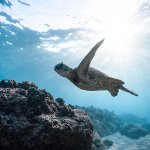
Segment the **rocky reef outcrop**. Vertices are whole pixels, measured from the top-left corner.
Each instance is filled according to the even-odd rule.
[[[138,138],[143,137],[147,135],[148,134],[150,134],[150,132],[149,131],[138,126],[134,124],[130,124],[132,123],[128,124],[121,128],[119,132],[120,132],[120,134],[124,135],[132,139],[140,139]]]
[[[114,113],[109,111],[105,109],[104,110],[99,108],[74,106],[65,104],[65,102],[62,98],[58,98],[54,100],[52,95],[43,89],[38,89],[35,83],[33,83],[26,81],[19,83],[14,80],[10,80],[6,83],[4,79],[0,83],[0,149],[5,150],[12,150],[16,149],[25,150],[71,150],[104,150],[108,149],[113,145],[113,141],[110,139],[106,139],[102,141],[101,137],[103,137],[113,134],[117,132],[128,137],[132,139],[137,139],[145,136],[150,133],[150,126],[146,119],[131,115],[126,115],[122,118],[118,117]],[[131,121],[137,123],[137,125],[133,124],[126,124]]]
[[[94,131],[93,145],[92,146],[91,150],[107,150],[107,148],[105,147],[103,142],[101,138],[98,133]]]
[[[113,134],[117,132],[121,129],[122,125],[122,123],[118,117],[112,112],[109,111],[105,109],[103,110],[99,108],[93,108],[92,106],[90,107],[82,107],[76,106],[76,107],[85,111],[89,116],[92,122],[94,127],[94,131],[98,133],[100,136],[101,137],[102,137]]]
[[[44,90],[40,89],[33,83],[26,81],[18,83],[14,80],[10,80],[6,83],[4,79],[0,83],[0,149],[2,150],[6,149],[13,150],[17,149],[22,150],[84,150],[90,150],[92,145],[93,135],[93,128],[91,120],[85,112],[70,105],[66,105],[63,99],[59,98],[54,100],[52,95]]]

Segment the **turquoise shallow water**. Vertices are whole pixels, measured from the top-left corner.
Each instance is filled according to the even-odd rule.
[[[129,40],[131,36],[122,38],[125,42],[127,40],[130,42],[126,43],[129,49],[127,54],[123,49],[123,46],[119,45],[120,49],[116,51],[115,46],[119,44],[114,42],[110,45],[109,40],[110,40],[108,35],[103,32],[107,29],[95,31],[96,27],[92,25],[92,29],[86,26],[88,25],[101,22],[96,20],[90,13],[83,24],[77,21],[79,25],[77,27],[73,26],[75,19],[82,18],[73,16],[70,11],[67,11],[68,7],[67,7],[66,11],[64,6],[61,2],[58,11],[60,14],[58,19],[55,11],[54,14],[47,8],[47,14],[42,8],[46,5],[37,1],[36,5],[32,2],[26,1],[26,3],[1,1],[0,4],[0,49],[0,80],[5,79],[5,80],[14,79],[19,82],[26,81],[35,82],[39,88],[45,89],[51,93],[55,98],[62,97],[66,102],[68,104],[84,106],[92,106],[113,111],[118,115],[125,113],[132,113],[139,116],[145,117],[150,121],[150,94],[150,88],[149,90],[150,80],[149,74],[150,56],[149,44],[150,32],[149,19],[150,15],[149,10],[149,2],[138,3],[136,10],[132,9],[135,16],[131,16],[130,21],[137,20],[137,25],[132,26],[132,30],[135,30],[135,35],[134,40]],[[138,93],[138,98],[122,91],[119,92],[118,96],[114,98],[106,91],[96,91],[90,92],[81,90],[76,87],[66,79],[58,75],[54,70],[54,66],[58,63],[63,62],[74,68],[77,67],[80,62],[97,41],[101,40],[104,37],[106,37],[106,41],[94,58],[91,65],[100,68],[125,82],[126,87]],[[66,15],[62,19],[60,24],[61,12],[66,12]],[[68,25],[72,21],[70,26],[59,28],[58,25],[60,26],[66,24]],[[66,22],[65,18],[70,16],[73,20]],[[49,19],[41,20],[49,13]],[[41,26],[41,30],[37,29],[34,25]],[[37,18],[42,21],[37,22],[33,18]],[[126,19],[120,20],[126,24]],[[58,28],[53,28],[55,23]],[[81,10],[81,16],[85,15]],[[79,7],[76,2],[75,8]],[[132,35],[129,31],[127,35]],[[41,10],[37,9],[41,6]],[[27,13],[23,13],[28,9]],[[125,17],[124,13],[121,17]],[[48,22],[52,20],[50,25]],[[22,13],[19,13],[22,9]]]

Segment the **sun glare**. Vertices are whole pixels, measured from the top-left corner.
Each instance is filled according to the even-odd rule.
[[[135,74],[133,73],[139,71],[139,66],[143,63],[141,57],[145,58],[143,48],[142,50],[143,43],[147,42],[145,38],[149,31],[149,25],[150,19],[147,13],[149,13],[145,7],[149,4],[136,0],[131,1],[121,0],[101,0],[100,2],[98,1],[92,9],[93,13],[92,19],[89,19],[88,24],[90,29],[92,29],[96,32],[90,38],[93,45],[97,41],[106,38],[100,50],[98,50],[96,55],[93,61],[93,65],[106,71],[107,72],[112,74],[116,77],[116,71],[120,76],[124,76],[125,79],[129,74],[129,72]],[[144,65],[146,66],[146,64],[142,64]]]
[[[96,4],[95,9],[95,14],[94,14],[97,20],[101,20],[99,22],[101,23],[97,24],[97,28],[99,28],[99,34],[98,32],[96,33],[100,35],[101,38],[102,36],[106,39],[105,41],[105,45],[104,45],[106,54],[107,53],[111,53],[111,57],[115,57],[118,59],[113,59],[114,61],[119,59],[123,61],[125,60],[129,62],[130,61],[132,61],[133,46],[135,43],[135,39],[137,39],[137,34],[138,34],[137,30],[139,29],[141,24],[137,18],[136,20],[138,13],[137,15],[138,2],[134,0],[133,2],[121,1],[117,0],[112,2],[112,1],[107,0],[97,6]],[[98,8],[99,5],[103,6],[102,9]],[[95,28],[95,25],[92,27]]]

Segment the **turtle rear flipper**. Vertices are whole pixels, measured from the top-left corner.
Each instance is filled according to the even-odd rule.
[[[133,95],[137,96],[139,95],[135,93],[135,92],[128,89],[121,85],[120,84],[119,89],[120,89]]]
[[[117,96],[117,95],[119,91],[116,87],[115,89],[109,90],[108,90],[113,97]]]

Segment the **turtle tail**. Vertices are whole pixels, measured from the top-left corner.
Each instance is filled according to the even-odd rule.
[[[119,88],[120,89],[133,95],[137,96],[139,95],[134,92],[126,88],[122,85],[120,85]]]

